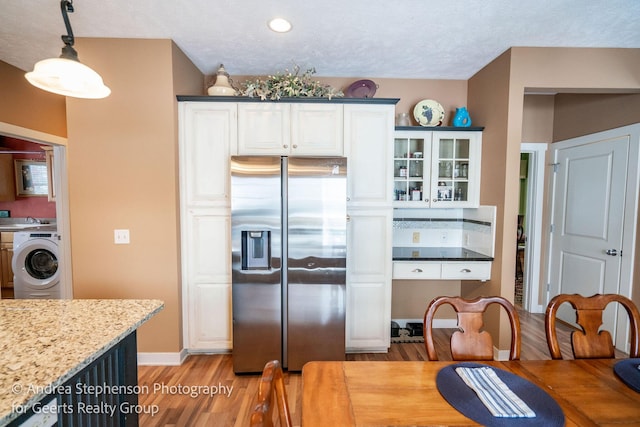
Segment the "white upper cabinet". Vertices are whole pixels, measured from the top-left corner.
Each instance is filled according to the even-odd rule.
[[[348,199],[350,207],[363,206],[370,206],[391,205],[393,184],[393,175],[391,159],[393,154],[393,148],[392,144],[394,132],[393,106],[383,105],[345,105],[345,140],[349,142],[345,154],[348,158]]]
[[[257,103],[238,103],[238,138],[237,155],[287,155],[310,156],[344,156],[343,129],[343,104],[295,103],[273,103],[255,102]]]
[[[236,121],[237,109],[236,104],[228,103],[180,103],[180,146],[182,195],[184,205],[190,208],[198,207],[225,206],[229,204],[229,185],[230,178],[229,165],[229,146],[237,140],[237,128]]]
[[[394,189],[393,198],[395,207],[442,208],[455,208],[478,207],[480,198],[480,174],[482,133],[478,131],[428,131],[419,129],[415,131],[402,130],[395,132],[393,161],[394,173]]]

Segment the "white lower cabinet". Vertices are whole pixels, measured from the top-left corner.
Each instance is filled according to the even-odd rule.
[[[393,264],[393,279],[412,280],[476,280],[485,281],[490,279],[492,261],[468,261],[464,262],[448,261],[395,261]]]
[[[187,308],[187,348],[192,351],[224,351],[232,349],[231,279],[231,253],[229,249],[231,224],[229,209],[219,209],[213,212],[205,209],[190,210],[189,224],[186,231],[186,240],[190,242],[189,247],[184,247],[183,259],[184,277],[187,282],[185,299]]]
[[[346,348],[348,352],[386,352],[390,345],[392,252],[391,245],[392,208],[375,210],[367,209],[349,211],[347,254],[347,272]]]
[[[485,261],[475,261],[473,262],[443,262],[442,267],[441,278],[447,280],[489,280],[491,272],[491,262]]]

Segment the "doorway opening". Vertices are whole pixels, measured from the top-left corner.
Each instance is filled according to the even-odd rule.
[[[516,270],[514,303],[530,313],[543,313],[545,296],[540,294],[543,289],[546,293],[546,287],[541,286],[542,225],[545,173],[545,159],[548,143],[522,143],[521,147],[519,212],[518,213],[518,231],[515,244],[516,256]]]
[[[23,140],[46,146],[51,146],[53,150],[52,178],[56,204],[56,219],[57,233],[62,237],[59,247],[59,262],[61,266],[60,270],[61,296],[64,300],[73,298],[73,291],[71,261],[71,248],[69,236],[70,225],[69,216],[66,152],[66,138],[21,127],[6,123],[0,121],[0,135]]]

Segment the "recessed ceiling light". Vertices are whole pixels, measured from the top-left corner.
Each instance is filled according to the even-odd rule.
[[[290,31],[292,27],[291,23],[285,19],[281,18],[274,18],[268,22],[268,26],[271,30],[275,32],[284,33]]]

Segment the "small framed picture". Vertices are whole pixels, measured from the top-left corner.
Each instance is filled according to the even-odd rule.
[[[16,192],[17,196],[48,196],[48,175],[46,161],[27,160],[19,159],[14,161],[16,181]]]

